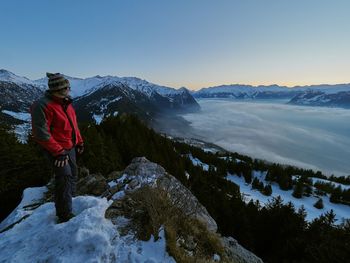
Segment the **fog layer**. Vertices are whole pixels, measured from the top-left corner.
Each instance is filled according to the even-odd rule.
[[[350,110],[334,108],[297,106],[268,101],[262,102],[246,102],[212,99],[197,100],[202,109],[199,113],[184,114],[183,117],[190,122],[191,130],[182,135],[196,137],[214,143],[231,151],[235,151],[256,158],[313,169],[320,170],[328,175],[332,174],[339,175],[350,175]]]

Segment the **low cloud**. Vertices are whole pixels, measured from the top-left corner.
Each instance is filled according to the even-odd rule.
[[[330,108],[295,106],[275,103],[243,102],[220,100],[209,100],[199,100],[202,109],[201,113],[186,114],[182,116],[191,123],[192,130],[191,135],[217,144],[229,150],[234,151],[270,161],[294,165],[301,167],[321,170],[327,174],[346,175],[350,174],[350,167],[347,162],[350,157],[350,110]]]

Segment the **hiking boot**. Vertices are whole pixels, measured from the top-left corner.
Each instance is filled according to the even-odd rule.
[[[73,213],[71,213],[67,215],[62,217],[58,217],[57,223],[59,223],[57,224],[63,223],[68,221],[75,216]]]

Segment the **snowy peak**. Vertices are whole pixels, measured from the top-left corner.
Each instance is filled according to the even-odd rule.
[[[22,77],[18,76],[11,72],[4,69],[0,69],[0,81],[11,82],[20,85],[24,84],[35,85],[35,83],[27,78],[26,77]]]
[[[313,90],[298,95],[291,99],[289,103],[290,104],[310,106],[320,106],[337,107],[350,108],[350,91],[341,91],[337,93],[325,92],[323,92],[319,90]]]
[[[290,104],[317,106],[329,106],[350,108],[350,102],[349,98],[350,90],[350,84],[344,84],[328,85],[324,84],[320,85],[302,86],[288,87],[275,85],[263,86],[240,85],[236,84],[234,85],[224,85],[206,88],[204,88],[198,91],[193,91],[192,94],[195,98],[219,98],[242,99],[248,99],[252,100],[257,99],[288,99]]]

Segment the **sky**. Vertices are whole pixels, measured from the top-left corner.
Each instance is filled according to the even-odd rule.
[[[222,0],[218,1],[202,0],[138,0],[70,1],[42,0],[29,1],[21,0],[5,0],[0,3],[1,14],[0,19],[0,67],[31,79],[43,78],[46,72],[60,72],[70,76],[86,78],[97,75],[135,76],[157,84],[178,88],[183,86],[193,90],[205,87],[227,84],[240,84],[263,85],[276,84],[290,86],[298,85],[350,83],[350,15],[350,1],[344,0]]]

